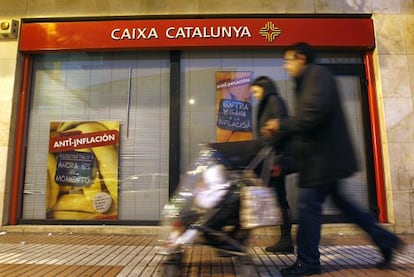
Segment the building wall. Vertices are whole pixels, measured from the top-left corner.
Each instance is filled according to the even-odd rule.
[[[123,0],[116,1],[96,0],[61,1],[55,0],[26,0],[12,1],[0,0],[0,18],[44,18],[67,17],[160,15],[184,15],[217,14],[233,15],[248,14],[270,14],[274,15],[305,14],[372,14],[376,38],[376,49],[374,57],[380,119],[389,218],[391,223],[395,223],[395,231],[399,233],[413,233],[414,229],[414,127],[413,99],[414,95],[414,0],[262,0],[258,1],[244,0]],[[7,222],[10,189],[11,171],[10,163],[13,152],[14,121],[16,116],[16,101],[20,86],[21,64],[18,52],[17,40],[0,40],[0,127],[2,131],[0,135],[0,225]]]

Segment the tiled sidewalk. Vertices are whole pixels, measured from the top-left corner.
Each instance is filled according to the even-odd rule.
[[[164,256],[157,253],[160,248],[157,235],[103,235],[60,233],[8,233],[2,232],[0,236],[0,277],[15,276],[106,276],[161,276],[161,266]],[[396,255],[393,270],[376,270],[373,265],[380,260],[380,255],[376,248],[365,238],[360,235],[345,236],[333,235],[324,235],[321,245],[323,271],[322,276],[414,276],[414,235],[407,235],[401,236],[407,245],[403,252]],[[236,258],[221,258],[217,256],[215,250],[207,246],[199,245],[193,245],[186,250],[183,276],[236,276],[240,268]],[[252,237],[249,250],[253,268],[252,276],[280,276],[279,269],[294,262],[294,255],[275,255],[264,252],[264,246],[272,243],[272,237],[261,235]]]

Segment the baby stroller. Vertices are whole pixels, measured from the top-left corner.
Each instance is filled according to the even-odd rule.
[[[192,170],[188,171],[182,178],[178,187],[164,208],[162,225],[166,230],[162,239],[164,246],[161,253],[166,255],[162,266],[163,276],[181,276],[183,261],[186,246],[193,244],[197,241],[215,248],[222,254],[236,257],[237,267],[244,276],[251,276],[252,264],[246,249],[246,245],[250,234],[250,229],[242,228],[240,220],[240,192],[242,187],[253,185],[259,179],[268,180],[273,159],[273,153],[271,147],[265,146],[261,141],[240,141],[242,142],[212,143],[203,146]]]

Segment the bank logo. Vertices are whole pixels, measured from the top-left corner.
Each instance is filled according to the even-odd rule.
[[[269,42],[273,42],[277,36],[278,37],[281,33],[281,30],[275,26],[272,22],[267,22],[264,27],[261,28],[259,32],[261,36],[265,37],[265,39]]]

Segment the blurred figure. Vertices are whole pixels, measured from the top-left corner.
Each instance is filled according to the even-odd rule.
[[[272,174],[270,178],[269,183],[275,190],[278,202],[281,208],[283,219],[283,223],[280,227],[280,240],[273,245],[265,248],[266,252],[281,253],[293,253],[294,249],[294,245],[291,237],[292,217],[290,208],[286,196],[285,178],[287,174],[292,173],[293,166],[291,161],[288,157],[289,153],[288,138],[277,135],[272,137],[268,142],[275,148],[277,155],[274,164]],[[252,104],[257,106],[253,111],[256,118],[254,121],[255,127],[254,134],[260,139],[268,140],[261,135],[260,130],[269,119],[284,118],[288,116],[287,106],[279,94],[275,83],[268,77],[264,76],[260,76],[253,81],[250,87],[252,94]]]
[[[210,209],[217,206],[219,202],[223,200],[225,196],[228,192],[230,185],[227,175],[225,167],[221,164],[217,164],[209,167],[203,173],[203,182],[198,186],[194,201],[197,206],[204,209]]]
[[[314,50],[306,43],[299,43],[286,50],[284,56],[285,61],[284,68],[293,79],[295,83],[295,116],[291,117],[269,120],[261,132],[266,137],[271,137],[274,133],[294,135],[298,141],[296,151],[299,164],[299,222],[297,237],[297,260],[292,266],[281,270],[282,276],[304,276],[321,273],[320,254],[318,249],[322,222],[322,205],[327,196],[331,196],[333,201],[339,209],[347,215],[367,233],[378,247],[382,254],[383,258],[376,266],[381,269],[389,267],[395,250],[401,247],[403,243],[397,236],[378,225],[374,217],[357,207],[340,192],[341,186],[340,180],[353,174],[357,169],[357,163],[342,109],[336,82],[333,75],[324,67],[314,64]]]
[[[208,210],[220,205],[218,204],[223,201],[227,193],[229,193],[230,185],[225,167],[220,164],[216,164],[207,168],[202,174],[202,178],[201,182],[197,183],[194,194],[194,203],[197,208]],[[198,229],[185,229],[184,226],[179,225],[175,226],[168,239],[168,251],[171,253],[180,251],[184,244],[192,243],[198,235]],[[191,209],[192,210],[186,212],[181,215],[181,219],[183,222],[196,220],[199,216],[196,211]],[[220,226],[225,224],[226,218],[219,222]],[[212,221],[217,221],[215,217]]]

